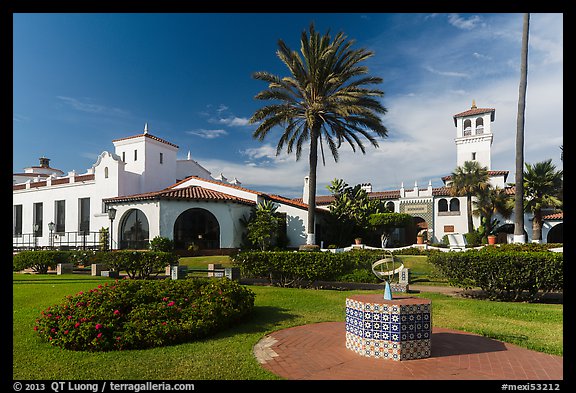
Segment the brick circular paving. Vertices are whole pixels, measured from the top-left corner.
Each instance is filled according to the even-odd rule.
[[[563,357],[551,355],[529,350],[513,345],[470,333],[442,328],[433,328],[432,337],[431,356],[424,359],[397,361],[364,357],[350,350],[345,347],[345,322],[323,322],[284,329],[271,333],[260,340],[254,348],[254,354],[263,367],[275,374],[289,380],[550,380],[563,381]]]

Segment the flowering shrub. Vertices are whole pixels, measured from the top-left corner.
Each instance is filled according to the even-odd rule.
[[[72,350],[102,351],[149,348],[187,342],[210,335],[229,326],[252,312],[254,304],[254,293],[236,282],[225,278],[215,278],[207,279],[197,278],[185,280],[117,280],[112,283],[106,283],[88,291],[67,296],[63,303],[52,306],[41,312],[34,328],[42,339],[53,345]]]

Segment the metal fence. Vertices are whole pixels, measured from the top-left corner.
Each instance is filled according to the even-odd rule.
[[[48,244],[44,244],[43,238],[35,236],[34,233],[27,233],[17,236],[13,236],[13,250],[45,249],[73,250],[74,249],[92,249],[96,250],[101,248],[100,241],[100,232],[64,232],[62,233],[54,233],[48,236]]]

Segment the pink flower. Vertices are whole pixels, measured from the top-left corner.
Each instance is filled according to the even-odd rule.
[[[34,326],[34,331],[37,331],[38,330],[38,326]]]
[[[65,335],[69,333],[69,330],[65,330],[64,333]]]
[[[103,326],[100,324],[96,324],[95,326],[96,330],[98,330]]]
[[[165,297],[161,299],[164,301],[167,301],[168,299],[169,298]]]
[[[114,310],[113,314],[115,315],[119,315],[120,313],[120,311],[116,309],[117,310]]]
[[[98,333],[97,338],[101,338],[102,337],[102,333]]]
[[[168,303],[167,306],[172,306],[176,304],[174,303],[176,302],[172,301]]]
[[[80,323],[78,322],[73,326],[76,328],[78,328],[80,325]]]

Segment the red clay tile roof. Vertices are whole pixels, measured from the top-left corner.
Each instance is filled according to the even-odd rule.
[[[316,205],[319,206],[328,205],[334,200],[333,196],[329,195],[331,196],[316,196]],[[307,206],[307,202],[303,202],[303,198],[293,198],[292,200],[293,202]]]
[[[102,200],[105,202],[122,202],[142,200],[164,199],[171,200],[185,200],[208,201],[217,201],[232,202],[249,205],[255,205],[255,202],[220,192],[208,189],[198,186],[188,186],[190,187],[171,189],[166,189],[159,191],[109,198]]]
[[[281,203],[286,204],[299,208],[303,209],[307,209],[308,208],[308,204],[302,202],[302,198],[289,199],[278,195],[266,195],[267,197],[273,201]],[[316,212],[323,213],[327,212],[323,209],[318,209],[317,207]],[[317,206],[322,205],[318,203],[318,197],[317,199]],[[325,206],[328,203],[324,203]]]
[[[494,116],[495,109],[493,108],[473,108],[475,109],[470,109],[466,111],[456,114],[453,116],[454,118],[459,117],[471,116],[485,113],[490,112],[492,112],[492,116]]]
[[[491,121],[494,121],[495,115],[495,109],[493,108],[471,108],[471,109],[454,115],[453,117],[454,121],[454,125],[457,126],[457,118],[461,117],[478,115],[484,113],[491,112]]]
[[[224,186],[231,188],[236,189],[247,192],[252,193],[259,196],[264,195],[264,193],[245,188],[240,186],[228,183],[223,182],[216,180],[208,179],[193,175],[181,180],[169,187],[170,188],[172,188],[187,181],[187,180],[192,178],[211,183]]]
[[[180,147],[176,145],[161,138],[160,138],[148,133],[142,133],[144,134],[140,134],[132,136],[116,139],[111,142],[115,142],[130,139],[141,137],[146,137],[162,143],[164,143],[177,148]]]
[[[556,212],[558,213],[547,214],[549,215],[544,215],[542,218],[545,220],[563,220],[563,212]]]
[[[506,181],[506,179],[509,173],[509,171],[503,170],[490,170],[492,171],[488,171],[489,176],[493,177],[494,176],[504,176],[504,181]],[[451,179],[451,175],[448,175],[441,178],[444,182]]]

